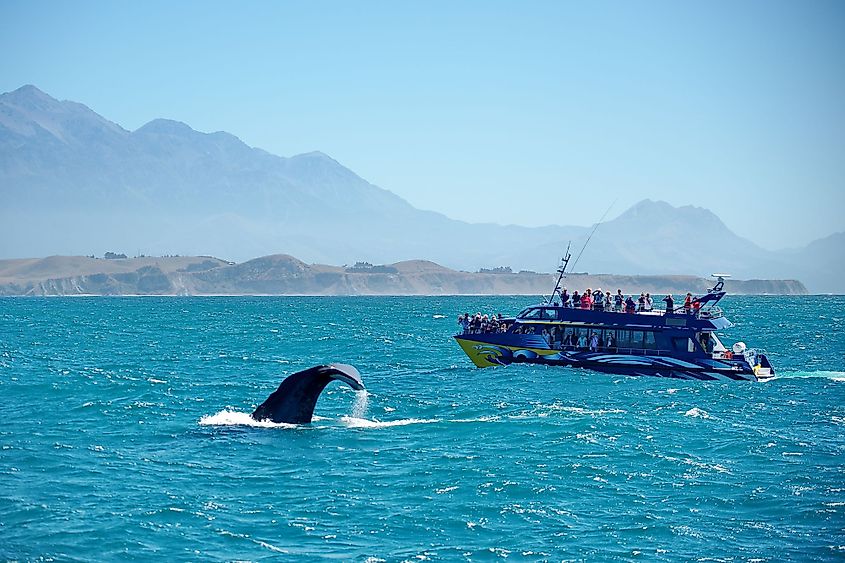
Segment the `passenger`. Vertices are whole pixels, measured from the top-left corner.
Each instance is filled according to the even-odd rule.
[[[458,320],[458,324],[461,326],[462,334],[466,334],[468,331],[469,326],[468,313],[465,315],[459,315]]]
[[[598,348],[599,339],[597,333],[593,332],[591,336],[589,349],[593,352],[596,352]]]
[[[614,299],[615,308],[616,312],[622,312],[623,308],[624,297],[622,294],[621,289],[618,289],[616,295]]]
[[[649,293],[645,293],[645,310],[649,312],[653,310],[653,300]]]
[[[686,295],[685,300],[683,305],[685,314],[690,314],[691,312],[692,306],[691,304],[692,300],[691,293],[688,292]]]
[[[592,291],[589,287],[584,294],[581,299],[581,309],[589,310],[592,305]]]
[[[578,340],[578,348],[582,349],[586,349],[587,347],[587,343],[586,334],[583,332],[579,335]]]
[[[629,295],[625,301],[625,312],[628,313],[635,313],[636,309],[636,306],[633,300],[632,296]]]
[[[616,341],[615,332],[611,331],[608,336],[607,343],[607,345],[608,351],[615,352],[616,350]]]
[[[607,311],[611,311],[612,309],[612,298],[611,294],[608,290],[605,294],[605,310]]]
[[[674,313],[674,302],[671,294],[669,294],[662,300],[666,302],[666,309],[665,313],[670,314]]]
[[[560,295],[561,297],[561,302],[562,306],[567,308],[572,306],[571,305],[571,299],[570,295],[569,295],[566,287],[564,287]]]
[[[696,318],[700,317],[699,316],[700,311],[701,307],[701,301],[697,298],[692,301],[693,313]]]
[[[599,311],[604,311],[604,295],[600,287],[593,293],[594,299],[593,309]]]
[[[572,336],[571,332],[567,331],[564,336],[562,343],[562,345],[564,348],[568,347],[572,345]]]
[[[579,291],[575,290],[572,295],[572,307],[575,308],[580,308],[581,304],[581,297],[578,292]]]
[[[699,343],[701,347],[704,352],[709,354],[711,352],[708,350],[709,334],[703,331],[699,336]]]
[[[641,293],[638,299],[637,304],[637,312],[641,312],[645,311],[645,294]]]

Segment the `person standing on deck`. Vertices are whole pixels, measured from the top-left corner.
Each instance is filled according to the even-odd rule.
[[[589,287],[582,296],[581,301],[581,309],[585,309],[589,310],[592,305],[592,300],[591,295],[592,291]]]
[[[604,294],[599,287],[594,294],[594,302],[593,309],[599,311],[604,311]]]
[[[674,302],[671,294],[669,294],[662,300],[666,302],[666,314],[670,314],[674,313]]]
[[[623,309],[624,297],[620,289],[618,289],[616,295],[614,299],[615,308],[616,312],[622,312]]]

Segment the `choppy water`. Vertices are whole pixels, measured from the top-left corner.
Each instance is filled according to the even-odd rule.
[[[845,560],[845,298],[732,297],[723,302],[736,326],[724,334],[768,350],[779,377],[770,383],[714,383],[602,375],[580,370],[522,365],[477,371],[450,338],[459,311],[515,312],[531,301],[522,297],[285,298],[96,298],[0,299],[0,559],[110,560],[159,558],[177,560],[584,560]],[[312,426],[252,425],[247,414],[272,391],[286,374],[334,359],[358,366],[368,389],[366,396],[334,382],[320,399]]]

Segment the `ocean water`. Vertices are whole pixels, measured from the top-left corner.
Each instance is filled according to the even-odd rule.
[[[845,560],[845,297],[729,297],[722,303],[735,326],[722,334],[767,350],[778,374],[774,381],[720,383],[603,375],[576,369],[521,365],[477,370],[450,339],[458,313],[476,311],[514,313],[533,300],[522,297],[258,297],[146,298],[0,298],[0,559],[105,561],[131,559],[313,561],[683,560],[722,561]],[[320,397],[312,425],[294,426],[250,423],[249,414],[289,373],[333,360],[358,366],[368,390],[360,394],[335,381]]]

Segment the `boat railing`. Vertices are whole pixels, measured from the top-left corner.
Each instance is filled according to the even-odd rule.
[[[687,313],[683,307],[675,308],[671,314],[682,315],[687,315],[695,318],[704,319],[713,319],[725,316],[723,312],[718,306],[712,306],[696,311],[692,308]],[[666,309],[636,310],[630,313],[624,310],[618,312],[616,309],[607,307],[603,309],[591,309],[597,311],[618,313],[637,314],[663,316],[667,314]],[[542,319],[524,319],[527,320],[544,320]]]

